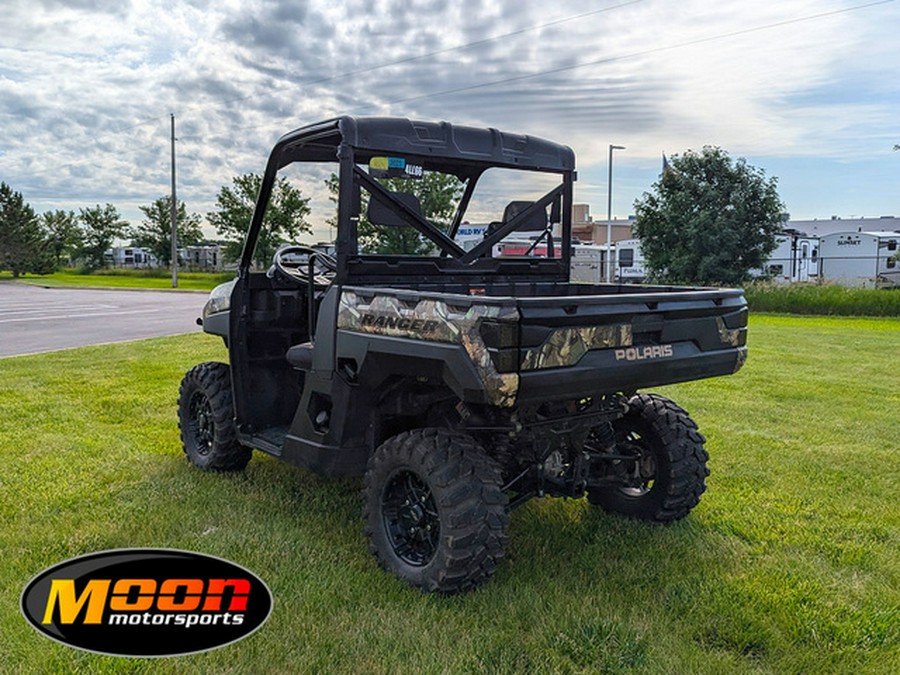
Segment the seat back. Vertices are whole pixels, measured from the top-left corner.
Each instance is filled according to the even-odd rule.
[[[546,209],[535,209],[527,218],[516,230],[516,232],[543,232],[547,227],[548,222],[547,219]],[[531,201],[512,201],[505,207],[502,222],[503,226],[507,224],[519,214],[528,209],[535,203]]]
[[[368,204],[366,212],[366,216],[370,223],[375,225],[390,226],[408,226],[407,222],[392,208],[384,204],[380,201],[374,198],[370,198]],[[418,197],[411,193],[399,192],[392,192],[391,195],[418,215],[422,215],[421,206]]]

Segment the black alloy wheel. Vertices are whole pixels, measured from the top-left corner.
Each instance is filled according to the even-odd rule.
[[[655,394],[638,394],[630,399],[628,412],[613,424],[616,442],[614,448],[615,454],[630,455],[631,459],[617,459],[611,462],[612,475],[621,479],[621,487],[596,487],[588,490],[588,500],[606,511],[642,520],[666,523],[682,519],[697,505],[706,487],[705,480],[709,473],[707,466],[709,456],[704,446],[705,439],[686,411],[669,399]]]
[[[184,453],[192,464],[204,470],[217,471],[231,471],[244,469],[251,457],[252,451],[238,442],[234,422],[234,410],[229,365],[217,362],[205,362],[194,367],[184,376],[179,390],[178,405],[179,426]]]
[[[382,494],[381,502],[383,523],[393,550],[400,559],[413,566],[422,566],[431,561],[437,549],[440,535],[440,521],[433,495],[429,487],[420,476],[410,470],[400,470],[389,479]]]
[[[370,549],[382,567],[404,581],[427,592],[454,593],[470,590],[489,579],[503,558],[509,519],[501,472],[497,464],[474,439],[467,435],[439,428],[426,428],[403,432],[383,442],[370,457],[363,487],[365,528]]]

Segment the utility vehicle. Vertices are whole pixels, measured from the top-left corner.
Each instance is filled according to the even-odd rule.
[[[747,308],[741,290],[570,283],[571,220],[575,166],[572,149],[543,139],[495,130],[394,118],[341,117],[298,129],[282,137],[271,152],[235,280],[214,290],[202,313],[202,329],[224,339],[231,363],[202,363],[186,373],[179,392],[179,422],[185,455],[199,468],[219,471],[244,469],[254,448],[324,475],[363,476],[364,520],[371,551],[385,569],[422,590],[450,593],[468,590],[487,580],[503,559],[510,511],[535,496],[580,497],[609,512],[664,523],[683,518],[698,503],[708,474],[704,439],[686,411],[663,396],[637,392],[653,386],[734,373],[745,363]],[[337,192],[335,256],[297,244],[279,249],[267,271],[254,271],[252,260],[277,177],[297,167],[313,193],[331,171]],[[454,215],[443,219],[428,212],[427,182],[431,173],[444,176],[456,201]],[[466,250],[454,240],[455,233],[470,221],[488,225],[484,240]],[[532,239],[536,244],[518,257],[495,254],[506,237]],[[384,241],[402,241],[419,255],[383,253]]]

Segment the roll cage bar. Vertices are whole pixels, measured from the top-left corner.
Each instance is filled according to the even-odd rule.
[[[458,276],[474,282],[477,278],[516,277],[527,274],[531,280],[567,280],[571,253],[571,219],[573,184],[576,179],[572,149],[543,139],[487,129],[383,117],[361,118],[344,116],[298,129],[281,137],[270,154],[240,262],[241,274],[247,273],[279,169],[296,162],[338,163],[339,167],[337,269],[336,282],[376,283],[379,279],[403,273],[425,278],[436,274]],[[484,240],[467,253],[454,241],[481,174],[493,167],[560,174],[560,184],[507,221],[490,229]],[[448,232],[444,233],[371,177],[359,166],[380,155],[396,155],[412,160],[427,170],[453,174],[465,183],[465,188]],[[431,241],[440,253],[440,257],[360,254],[357,229],[361,208],[361,189],[390,210],[403,222]],[[495,245],[549,206],[551,224],[560,223],[560,256],[556,258],[496,259],[489,257]],[[548,250],[554,251],[548,227]]]

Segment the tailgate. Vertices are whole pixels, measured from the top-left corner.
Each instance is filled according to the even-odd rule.
[[[519,345],[520,402],[637,390],[655,386],[734,373],[742,366],[746,357],[747,306],[741,290],[733,289],[690,290],[658,287],[645,290],[639,288],[614,295],[583,295],[570,297],[518,298],[520,316]]]

